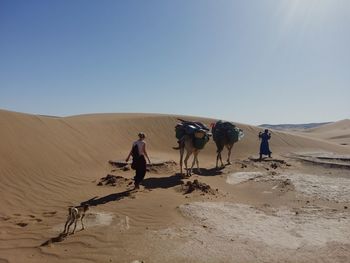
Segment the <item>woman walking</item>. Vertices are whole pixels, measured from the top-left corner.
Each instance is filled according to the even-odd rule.
[[[150,165],[151,163],[146,150],[145,135],[142,131],[138,135],[139,139],[133,143],[131,150],[129,154],[126,159],[127,163],[132,155],[133,159],[132,164],[132,168],[135,170],[134,185],[134,189],[139,189],[140,184],[144,178],[146,173],[146,161],[145,157],[146,157]]]

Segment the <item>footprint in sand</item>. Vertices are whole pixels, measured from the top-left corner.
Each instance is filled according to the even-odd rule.
[[[42,222],[43,220],[39,218],[36,218],[36,216],[29,214],[31,215],[27,215],[32,219],[30,219],[31,221]]]
[[[44,212],[42,213],[44,217],[53,217],[56,213],[57,215],[57,211],[54,211],[50,212]]]
[[[29,224],[27,223],[22,222],[15,224],[19,226],[21,227],[25,227]]]
[[[11,219],[11,218],[7,216],[4,216],[0,217],[0,219],[3,221],[7,221]]]

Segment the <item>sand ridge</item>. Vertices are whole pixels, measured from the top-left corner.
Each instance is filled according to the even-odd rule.
[[[349,238],[342,229],[348,226],[348,205],[347,186],[350,171],[336,167],[326,167],[288,157],[289,153],[311,152],[334,153],[338,155],[350,155],[350,150],[341,145],[320,139],[284,132],[272,132],[271,147],[275,160],[256,161],[259,142],[256,136],[261,129],[246,124],[236,124],[245,131],[245,138],[234,146],[232,157],[233,164],[220,170],[215,169],[215,145],[211,140],[198,157],[203,174],[195,174],[186,180],[178,174],[178,151],[171,148],[176,145],[174,130],[177,116],[154,114],[96,114],[66,117],[53,117],[25,114],[0,110],[0,121],[2,128],[0,132],[0,205],[0,260],[7,262],[129,262],[136,260],[150,262],[232,262],[233,258],[236,262],[304,262],[310,259],[315,262],[347,262],[340,259],[349,259]],[[150,167],[140,191],[134,193],[128,183],[132,181],[133,170],[112,166],[109,160],[123,162],[138,131],[145,131],[149,155],[154,163],[169,162],[165,165]],[[74,234],[59,242],[54,242],[47,246],[39,246],[58,235],[67,217],[67,207],[85,203],[91,204],[86,220],[87,228]],[[236,226],[230,229],[232,236],[239,235],[243,238],[229,237],[216,226],[216,216],[222,215],[231,222],[237,212],[254,220],[246,222],[245,217],[236,217]],[[195,191],[186,194],[178,189],[196,179],[200,186],[209,186],[216,194]],[[272,235],[253,239],[247,232],[250,225],[255,227],[257,237],[259,231],[259,220],[266,223],[263,230]],[[99,180],[108,175],[119,176],[125,183],[98,186]],[[208,208],[205,218],[210,224],[197,223],[202,217],[183,212],[185,207],[204,212],[203,206]],[[308,227],[307,222],[294,220],[296,211],[307,220],[307,215],[318,220],[314,229]],[[279,251],[273,248],[278,239],[278,232],[286,240],[292,240]],[[239,183],[232,185],[226,182],[228,177],[239,172]],[[190,120],[199,120],[209,125],[214,119],[180,116]],[[283,222],[289,222],[295,231],[285,233]],[[308,250],[294,250],[304,242],[308,245]],[[323,235],[317,236],[322,228],[330,228]],[[332,229],[338,234],[331,238],[329,234]],[[246,175],[253,172],[260,176]],[[334,220],[340,220],[342,224],[336,224]],[[315,246],[320,253],[314,253]],[[290,185],[285,183],[288,178]]]

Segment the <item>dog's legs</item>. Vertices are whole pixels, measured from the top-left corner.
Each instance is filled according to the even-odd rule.
[[[67,220],[65,224],[64,229],[62,233],[64,234],[68,234],[69,228],[67,229],[69,223],[71,222],[72,218],[72,209],[70,208],[69,207],[68,212],[69,212]]]
[[[82,230],[85,229],[83,222],[83,218],[85,217],[85,213],[83,213],[81,217]]]
[[[70,221],[70,217],[69,216],[65,224],[64,229],[62,233],[65,234],[67,229],[67,226]]]
[[[71,219],[68,225],[67,230],[67,236],[69,234],[69,230],[71,226],[74,222],[74,218],[71,218]]]
[[[78,220],[77,216],[78,216],[77,214],[74,218],[74,222],[75,222],[73,230],[74,231],[70,234],[74,234],[77,226]]]

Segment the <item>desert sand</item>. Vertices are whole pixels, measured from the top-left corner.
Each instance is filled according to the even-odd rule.
[[[199,155],[201,173],[184,179],[179,173],[179,152],[171,148],[176,145],[174,129],[178,116],[155,114],[95,114],[66,117],[41,116],[0,110],[0,262],[233,262],[350,262],[350,157],[349,138],[350,124],[348,120],[323,126],[310,131],[299,133],[272,131],[271,147],[273,158],[257,161],[259,145],[257,135],[262,129],[249,125],[236,123],[243,130],[246,136],[233,147],[232,164],[218,170],[214,169],[217,149],[211,139]],[[131,191],[133,171],[117,163],[124,160],[139,131],[145,132],[148,152],[153,163],[139,191]],[[86,229],[81,231],[79,223],[75,234],[59,238],[67,217],[68,207],[81,204],[90,204],[85,220]],[[216,120],[181,115],[184,119],[200,121],[208,125]],[[101,179],[108,176],[117,179],[110,184]],[[226,160],[226,150],[222,155]]]
[[[338,121],[334,123],[327,124],[316,128],[310,129],[305,130],[304,133],[313,137],[316,137],[327,140],[332,141],[341,145],[348,146],[350,146],[350,122],[349,118],[344,120]]]

